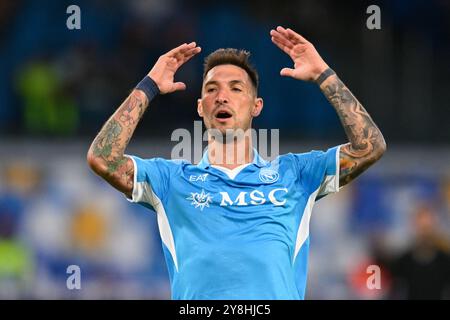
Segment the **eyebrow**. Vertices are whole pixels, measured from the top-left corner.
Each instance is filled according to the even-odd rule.
[[[211,80],[207,82],[206,82],[204,86],[205,87],[207,87],[209,85],[218,85],[219,82],[215,80]],[[228,82],[228,83],[232,85],[237,84],[243,84],[245,83],[241,80],[232,80]]]

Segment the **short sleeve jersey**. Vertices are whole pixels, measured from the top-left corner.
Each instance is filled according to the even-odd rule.
[[[339,145],[325,151],[314,151],[298,154],[284,154],[269,162],[260,157],[255,149],[253,162],[231,170],[210,165],[206,151],[198,165],[182,160],[168,160],[160,158],[144,159],[131,155],[134,165],[134,185],[131,200],[155,211],[170,279],[172,299],[303,299],[305,295],[309,246],[309,224],[312,210],[316,200],[328,194],[339,191]]]

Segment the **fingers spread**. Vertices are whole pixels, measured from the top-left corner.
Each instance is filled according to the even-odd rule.
[[[185,43],[171,50],[165,54],[166,56],[173,57],[179,59],[181,55],[183,55],[185,52],[190,50],[191,49],[196,47],[196,43],[194,42],[190,42],[192,43]]]
[[[188,50],[184,52],[184,57],[189,57],[199,53],[201,50],[201,48],[199,47],[193,47],[195,48],[188,49]]]
[[[187,44],[188,43],[185,43],[171,50],[165,54],[165,55],[169,57],[173,57],[177,54],[183,49],[186,48]]]
[[[183,54],[184,54],[189,51],[193,49],[194,48],[196,48],[196,42],[192,42],[188,44],[185,47],[181,48],[180,53]]]
[[[308,42],[305,38],[291,29],[289,28],[285,29],[284,27],[278,26],[276,29],[276,30],[295,45],[298,44],[303,44]]]
[[[280,34],[285,38],[288,40],[291,40],[289,35],[286,29],[280,26],[279,25],[276,29],[276,31]]]
[[[192,58],[192,57],[201,52],[201,48],[200,47],[196,47],[191,49],[187,51],[186,51],[181,61],[180,60],[181,64],[182,64],[186,62]]]
[[[290,55],[290,53],[291,49],[287,46],[282,43],[275,38],[273,36],[271,39],[273,43],[277,46],[283,51],[287,54]]]
[[[271,34],[273,41],[277,43],[287,47],[287,48],[292,49],[294,45],[289,39],[279,32],[274,30],[271,30],[270,34]]]
[[[286,31],[288,35],[289,39],[297,43],[307,43],[308,41],[303,37],[299,34],[292,30],[293,29],[288,28]]]

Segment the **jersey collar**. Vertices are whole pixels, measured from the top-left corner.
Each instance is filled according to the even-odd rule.
[[[257,151],[256,148],[253,148],[254,157],[252,163],[253,164],[260,168],[266,166],[268,162],[261,157]],[[206,147],[206,149],[200,162],[199,162],[197,166],[203,169],[206,169],[210,167],[211,166],[209,162],[208,155],[208,150]]]

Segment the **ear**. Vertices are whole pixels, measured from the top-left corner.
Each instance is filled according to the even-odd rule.
[[[261,98],[256,98],[255,100],[255,104],[253,108],[251,113],[253,117],[258,117],[261,112],[263,108],[263,99]]]
[[[203,110],[202,101],[201,99],[197,99],[197,111],[200,117],[203,117]]]

